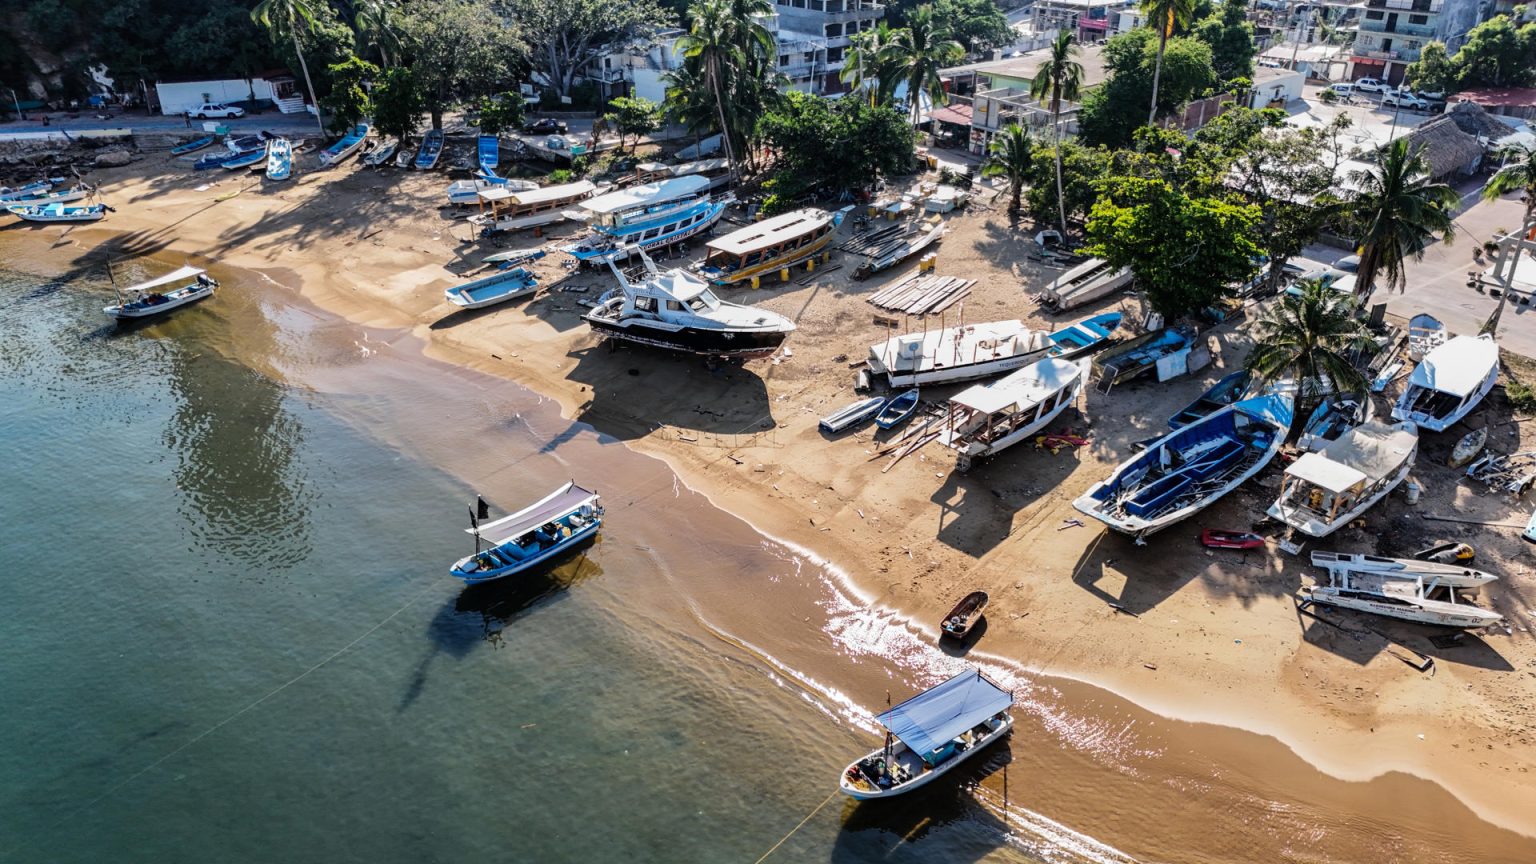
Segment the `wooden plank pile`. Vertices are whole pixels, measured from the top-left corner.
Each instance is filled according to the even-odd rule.
[[[844,252],[868,256],[871,260],[877,259],[899,247],[913,231],[913,225],[906,223],[900,223],[858,234],[839,247]]]
[[[878,307],[887,310],[919,315],[941,312],[968,295],[977,280],[943,276],[914,274],[891,285],[870,296],[867,300]]]

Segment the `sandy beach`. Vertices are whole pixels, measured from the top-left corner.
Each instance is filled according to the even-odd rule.
[[[153,151],[126,167],[92,173],[115,212],[97,226],[8,227],[43,238],[77,267],[93,267],[152,254],[256,271],[359,325],[410,329],[436,358],[523,383],[559,403],[562,413],[666,461],[695,490],[759,528],[842,568],[863,597],[932,627],[960,595],[979,588],[992,594],[986,634],[973,651],[1107,688],[1158,714],[1270,734],[1328,776],[1360,782],[1394,771],[1437,782],[1488,822],[1536,838],[1536,645],[1531,636],[1536,578],[1519,535],[1531,506],[1485,489],[1444,464],[1461,430],[1423,437],[1415,476],[1426,495],[1414,506],[1398,491],[1353,526],[1292,556],[1277,551],[1207,552],[1195,539],[1201,527],[1246,529],[1272,500],[1280,473],[1274,467],[1197,518],[1138,546],[1079,517],[1069,504],[1220,375],[1239,367],[1250,342],[1240,321],[1205,333],[1216,354],[1212,367],[1168,383],[1140,382],[1088,395],[1052,427],[1089,438],[1088,446],[1053,453],[1024,443],[962,475],[951,453],[935,443],[883,472],[872,427],[830,439],[817,430],[817,418],[852,399],[856,363],[889,333],[864,297],[912,271],[912,262],[864,283],[848,279],[853,264],[834,253],[835,270],[723,294],[781,312],[798,322],[789,357],[711,371],[698,361],[632,348],[613,350],[590,335],[578,304],[614,286],[607,272],[569,272],[557,252],[535,266],[546,289],[534,299],[469,313],[452,311],[442,295],[489,252],[536,246],[577,230],[567,222],[539,238],[526,232],[498,242],[469,243],[470,227],[441,205],[446,175],[315,168],[312,154],[295,181],[275,186],[242,172],[196,173]],[[1437,540],[1463,540],[1477,548],[1477,564],[1502,578],[1486,599],[1512,626],[1437,648],[1421,628],[1353,618],[1339,628],[1297,615],[1293,596],[1317,575],[1304,559],[1311,548],[1404,555]],[[1114,307],[1136,313],[1135,301],[1117,300],[1055,318],[1042,315],[1028,297],[1060,272],[1026,260],[1027,231],[1013,230],[988,189],[968,211],[951,215],[937,272],[980,281],[947,322],[1025,318],[1043,329]],[[1498,388],[1465,425],[1490,427],[1490,450],[1536,449],[1536,427],[1520,422]],[[1402,659],[1410,650],[1435,658],[1432,672],[1419,672]],[[941,400],[958,387],[923,394]],[[1490,527],[1429,517],[1497,523]]]

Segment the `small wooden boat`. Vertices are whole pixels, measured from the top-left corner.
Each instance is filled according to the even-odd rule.
[[[518,512],[483,525],[473,524],[467,531],[476,537],[477,549],[481,541],[490,542],[491,547],[461,559],[452,566],[450,573],[468,584],[479,584],[512,575],[549,562],[593,537],[601,526],[603,511],[597,493],[569,482],[540,501]]]
[[[1208,548],[1235,549],[1243,550],[1261,548],[1265,546],[1265,540],[1262,536],[1249,532],[1240,532],[1215,529],[1203,529],[1201,536],[1202,545]]]
[[[851,404],[821,419],[819,425],[820,430],[834,434],[841,432],[867,421],[881,410],[887,401],[881,397],[872,397]]]
[[[330,166],[338,164],[358,151],[363,145],[367,138],[370,128],[367,123],[360,123],[343,137],[322,151],[319,156],[321,166]]]
[[[445,297],[449,302],[466,309],[482,308],[516,298],[536,293],[540,282],[526,268],[518,267],[504,271],[446,290]]]
[[[480,135],[477,142],[477,161],[481,171],[489,175],[494,175],[494,170],[499,164],[499,137],[495,135]]]
[[[893,429],[910,419],[916,411],[919,403],[919,391],[916,387],[888,399],[876,416],[876,425],[881,429]]]
[[[164,314],[172,310],[211,296],[218,284],[204,269],[192,266],[185,266],[169,274],[128,287],[118,294],[118,302],[103,309],[105,314],[120,321],[141,319]],[[175,288],[165,291],[160,290],[163,286],[177,284]]]
[[[274,181],[282,181],[290,178],[292,171],[292,144],[285,138],[276,138],[268,143],[267,157],[265,171],[267,179]]]
[[[380,145],[363,157],[361,161],[364,166],[377,168],[387,164],[395,154],[399,143],[393,140]]]
[[[266,148],[248,151],[237,155],[227,157],[219,166],[232,171],[259,165],[267,159]]]
[[[940,624],[941,635],[957,639],[963,639],[982,617],[990,597],[983,591],[974,591],[962,598],[944,618]]]
[[[546,251],[541,249],[533,250],[516,250],[493,254],[481,259],[484,264],[505,264],[514,265],[534,261],[545,257]]]
[[[111,208],[103,204],[72,206],[59,203],[38,206],[14,205],[5,208],[11,213],[27,221],[38,222],[51,222],[76,223],[100,221]]]
[[[1049,352],[1050,356],[1065,359],[1076,358],[1108,346],[1114,339],[1113,335],[1123,320],[1123,315],[1117,311],[1091,317],[1048,334],[1053,346]]]
[[[1239,370],[1223,377],[1193,402],[1168,420],[1169,427],[1176,430],[1199,420],[1217,411],[1242,399],[1248,388],[1251,380],[1251,373],[1245,370]]]
[[[179,156],[198,151],[212,145],[216,139],[214,135],[207,135],[172,148],[169,152],[174,156]]]
[[[1487,427],[1469,432],[1463,436],[1454,447],[1448,461],[1449,467],[1458,468],[1471,462],[1482,450],[1486,443],[1488,435]]]
[[[1408,339],[1409,359],[1415,362],[1421,361],[1426,354],[1446,342],[1448,335],[1443,323],[1431,315],[1421,313],[1412,317],[1409,322],[1408,331]]]
[[[1014,722],[1008,712],[1014,702],[1012,694],[983,676],[979,670],[970,668],[875,717],[887,731],[886,743],[845,767],[840,778],[839,791],[857,800],[869,800],[893,797],[925,786],[1009,733]]]
[[[1463,542],[1451,541],[1437,544],[1414,553],[1412,557],[1419,560],[1448,564],[1455,563],[1467,563],[1473,560],[1475,556],[1475,549],[1470,545]]]

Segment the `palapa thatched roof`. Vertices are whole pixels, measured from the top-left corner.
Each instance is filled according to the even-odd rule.
[[[1470,173],[1484,153],[1484,147],[1474,136],[1462,131],[1450,116],[1442,116],[1423,124],[1407,136],[1412,150],[1421,153],[1429,165],[1431,177],[1437,180],[1459,173]]]
[[[1515,129],[1495,116],[1490,114],[1481,106],[1471,102],[1459,102],[1449,107],[1446,113],[1461,131],[1473,136],[1495,141],[1514,133]]]

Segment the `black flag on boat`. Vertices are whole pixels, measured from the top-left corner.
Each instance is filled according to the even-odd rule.
[[[489,510],[487,502],[481,497],[477,495],[476,512],[476,517],[481,520],[489,518]]]

